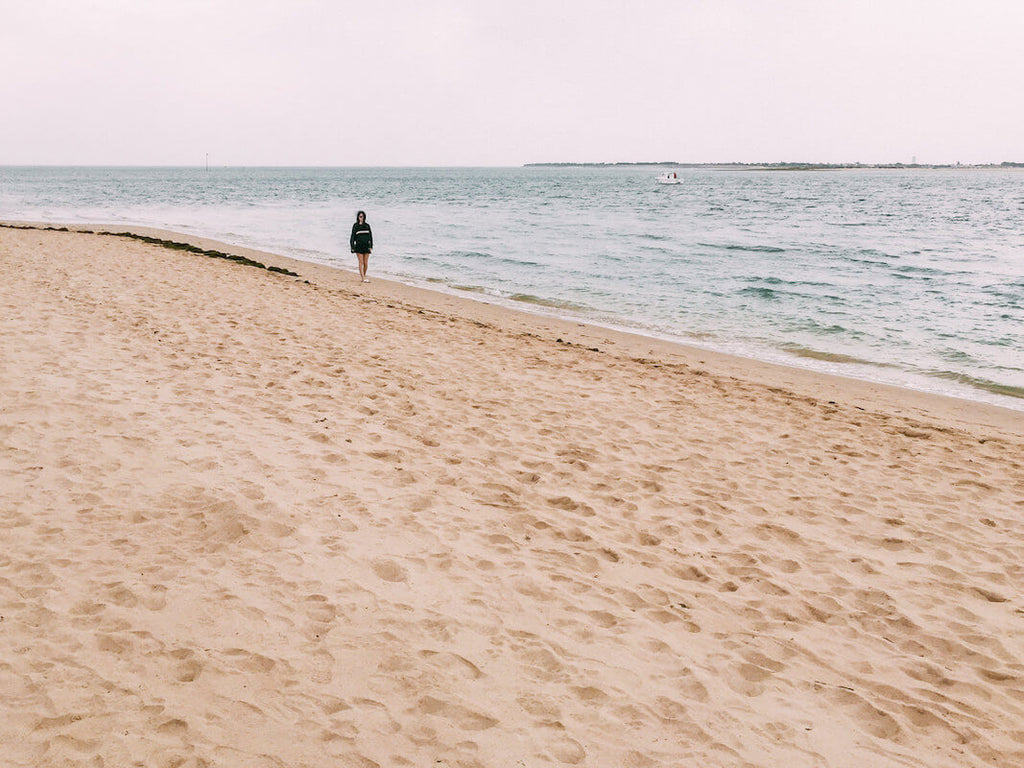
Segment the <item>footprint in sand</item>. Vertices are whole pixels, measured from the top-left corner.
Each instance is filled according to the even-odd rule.
[[[424,714],[438,716],[446,719],[460,729],[474,731],[485,730],[498,725],[500,721],[494,718],[484,714],[453,703],[427,696],[420,699],[418,703],[418,710]]]
[[[330,623],[336,617],[337,611],[336,607],[328,602],[325,596],[317,594],[313,594],[305,598],[304,608],[307,616],[311,621],[323,624]]]
[[[602,690],[593,686],[585,686],[583,687],[574,687],[572,690],[579,698],[583,702],[590,705],[599,705],[608,701],[610,697]]]
[[[398,563],[393,560],[385,558],[377,558],[371,565],[374,572],[378,577],[385,581],[395,583],[408,581],[409,576],[407,570]]]
[[[830,698],[839,705],[844,707],[858,727],[877,738],[888,739],[896,739],[900,734],[902,729],[897,721],[893,717],[872,705],[867,700],[850,690],[839,688],[831,692]]]
[[[326,684],[331,682],[333,678],[334,657],[326,651],[321,649],[314,652],[311,656],[311,667],[310,680],[315,683],[320,684]]]
[[[466,679],[479,679],[485,675],[477,666],[461,655],[448,652],[439,652],[428,650],[420,650],[419,656],[428,661]]]
[[[192,682],[196,680],[203,670],[203,666],[199,661],[192,659],[187,659],[178,663],[175,668],[173,675],[175,680],[179,682]]]
[[[547,749],[554,758],[562,763],[575,765],[583,762],[586,758],[587,753],[583,746],[575,740],[563,734],[557,734],[550,737],[547,741]]]
[[[134,607],[139,602],[137,597],[133,591],[122,582],[115,582],[104,585],[106,595],[110,602],[116,605],[128,608]]]
[[[240,671],[255,673],[267,673],[277,665],[276,661],[260,654],[251,652],[240,648],[233,648],[223,651],[223,655],[229,658],[231,666]]]

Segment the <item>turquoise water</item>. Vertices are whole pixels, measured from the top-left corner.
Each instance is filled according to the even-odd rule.
[[[484,169],[84,168],[0,168],[0,218],[68,223],[139,224],[197,234],[324,264],[355,268],[346,241],[356,209],[366,210],[376,238],[370,272],[536,311],[568,316],[753,357],[1024,409],[1024,172],[1016,170],[951,170],[739,171],[682,169],[680,186],[656,185],[658,169],[641,167]]]

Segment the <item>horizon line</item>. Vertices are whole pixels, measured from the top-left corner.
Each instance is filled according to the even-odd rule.
[[[226,164],[138,163],[0,163],[0,168],[134,168],[231,169],[254,168],[281,169],[364,169],[383,168],[394,169],[417,168],[431,169],[450,168],[454,169],[515,168],[550,166],[573,167],[627,167],[632,166],[655,167],[773,167],[866,168],[935,168],[1024,167],[1024,163],[1010,160],[966,163],[958,162],[911,162],[895,161],[873,162],[825,161],[715,161],[697,162],[664,160],[660,161],[536,161],[514,164],[273,164],[256,163]]]

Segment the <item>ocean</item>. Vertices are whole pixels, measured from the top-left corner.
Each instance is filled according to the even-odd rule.
[[[323,264],[355,269],[347,238],[356,210],[365,210],[376,241],[369,272],[409,283],[755,358],[1024,410],[1024,169],[856,169],[836,171],[677,169],[681,185],[655,184],[659,168],[645,166],[603,167],[449,168],[164,168],[0,167],[0,219],[117,226],[144,225],[199,235]]]

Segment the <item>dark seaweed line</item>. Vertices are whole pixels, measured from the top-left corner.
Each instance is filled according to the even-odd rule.
[[[191,244],[157,238],[129,232],[118,232],[96,231],[84,229],[70,229],[66,227],[62,227],[23,225],[0,223],[0,227],[11,229],[46,231],[71,232],[129,238],[151,244],[158,245],[174,250],[179,250],[215,258],[219,258],[281,274],[298,277],[298,273],[276,266],[268,266],[258,261],[242,256],[227,253],[211,249],[204,249]]]

